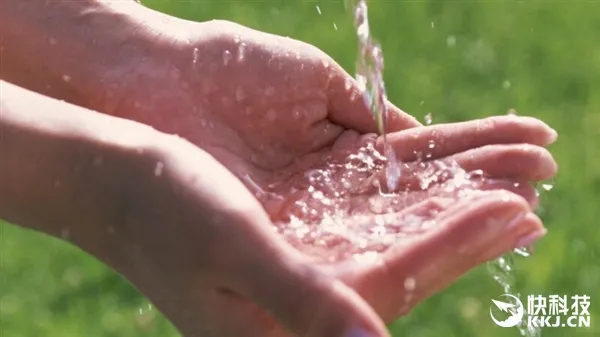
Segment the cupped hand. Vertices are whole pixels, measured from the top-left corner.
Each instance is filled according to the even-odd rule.
[[[545,234],[541,222],[532,212],[537,202],[535,191],[528,183],[553,177],[557,168],[554,160],[544,147],[554,141],[556,133],[543,123],[531,118],[509,116],[452,124],[422,127],[409,115],[388,104],[388,141],[401,162],[400,181],[393,191],[385,191],[385,159],[377,157],[374,148],[382,152],[382,139],[375,136],[375,123],[363,101],[358,86],[344,70],[320,50],[301,42],[252,30],[231,23],[214,22],[190,25],[197,34],[172,45],[171,52],[142,61],[136,72],[137,79],[118,101],[105,101],[108,112],[147,123],[162,131],[178,134],[204,149],[241,180],[261,203],[271,220],[260,221],[266,227],[273,226],[305,255],[302,259],[318,268],[320,272],[341,280],[353,287],[388,323],[470,269],[515,247],[527,244]],[[285,275],[275,273],[272,279],[262,279],[261,297],[253,297],[238,284],[198,283],[188,299],[202,304],[187,324],[203,326],[202,336],[266,336],[283,334],[281,327],[267,312],[282,309],[256,300],[290,298],[298,301],[298,313],[291,308],[270,313],[290,327],[316,329],[331,313],[331,296],[311,296],[303,291],[315,285],[314,280],[298,286],[299,292],[290,292]],[[358,238],[324,227],[327,216],[357,232]],[[231,189],[215,180],[211,186],[229,194],[233,204],[243,189]],[[386,233],[387,240],[363,241],[366,234]],[[233,226],[229,237],[223,237],[221,242],[236,242],[236,232]],[[212,258],[218,260],[228,251],[219,249]],[[271,258],[277,258],[280,253],[273,250]],[[315,191],[314,183],[319,183],[321,189]],[[216,202],[228,202],[225,196]]]

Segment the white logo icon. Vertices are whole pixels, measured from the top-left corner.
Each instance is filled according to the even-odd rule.
[[[492,307],[490,307],[490,315],[495,324],[501,327],[507,328],[516,326],[522,321],[524,314],[524,309],[523,305],[520,300],[516,297],[509,294],[505,294],[501,296],[512,298],[514,301],[514,303],[498,301],[492,299],[492,301],[499,310],[509,313],[511,316],[504,321],[500,321],[495,318],[492,312]]]

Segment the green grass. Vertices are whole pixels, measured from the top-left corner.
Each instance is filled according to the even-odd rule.
[[[542,216],[549,230],[548,236],[539,243],[534,257],[517,261],[517,284],[522,294],[586,294],[592,296],[592,329],[546,329],[543,336],[600,336],[600,236],[597,226],[600,194],[600,112],[600,1],[394,1],[372,0],[370,8],[371,25],[375,35],[382,44],[386,61],[385,79],[391,101],[423,120],[425,113],[433,112],[434,122],[456,121],[504,113],[512,107],[523,114],[542,118],[559,131],[559,140],[551,149],[561,166],[554,190],[542,195]],[[66,244],[3,224],[0,251],[0,335],[8,337],[44,337],[177,336],[174,330],[160,315],[146,309],[148,304],[132,287],[99,263]],[[186,1],[148,0],[145,4],[169,13],[194,20],[227,19],[258,29],[307,41],[325,50],[352,73],[356,53],[353,27],[341,1],[228,1],[208,0]],[[425,337],[518,336],[516,329],[500,329],[493,324],[488,315],[490,299],[502,293],[484,267],[473,271],[443,292],[431,298],[391,327],[396,336]],[[315,10],[319,4],[322,14]]]

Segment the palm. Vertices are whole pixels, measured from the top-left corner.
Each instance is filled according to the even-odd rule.
[[[412,160],[406,160],[407,167],[413,167],[412,173],[409,169],[398,187],[406,193],[382,201],[391,208],[382,207],[378,191],[371,182],[379,179],[380,172],[358,168],[337,170],[325,181],[328,176],[317,172],[332,172],[331,167],[348,161],[347,157],[375,139],[374,135],[345,131],[336,137],[332,143],[315,149],[299,150],[297,155],[289,156],[290,151],[268,151],[265,157],[273,155],[290,158],[286,166],[258,166],[249,157],[234,155],[223,146],[213,150],[213,154],[235,170],[238,176],[263,204],[283,235],[294,245],[321,263],[323,270],[337,276],[353,287],[389,322],[410,309],[434,290],[439,290],[468,269],[501,253],[512,242],[504,241],[501,248],[467,258],[468,265],[455,265],[456,256],[440,241],[435,244],[440,253],[452,258],[442,260],[425,247],[406,246],[400,236],[421,233],[403,221],[409,218],[421,217],[421,222],[432,219],[451,203],[462,204],[455,197],[457,191],[444,190],[442,180],[424,188],[413,180],[414,174],[425,174],[426,166]],[[207,328],[205,335],[210,336],[209,330],[218,331],[220,336],[288,336],[277,323],[262,309],[234,293],[212,289],[202,289],[197,292],[204,321],[201,325]],[[335,209],[314,195],[310,186],[315,186],[328,197],[342,203],[344,225],[360,232],[361,239],[368,236],[377,223],[378,212],[396,214],[396,221],[386,224],[399,246],[384,254],[384,264],[356,264],[346,259],[359,246],[342,233],[322,231],[321,220]],[[464,184],[463,189],[515,189],[533,202],[534,196],[530,188],[514,186],[512,181],[499,181],[486,184]],[[507,172],[508,176],[527,179],[540,178],[547,174],[539,163],[527,172]],[[444,275],[420,277],[424,265],[439,266]],[[359,250],[383,250],[391,243],[372,238],[369,245]],[[415,204],[431,196],[441,196],[425,208],[415,208]],[[307,231],[302,234],[302,228],[292,227],[290,220],[293,215],[303,222]],[[406,281],[418,278],[418,293],[408,288]],[[323,259],[336,258],[336,263],[324,263]],[[454,270],[447,272],[445,266],[456,266]],[[262,152],[258,152],[251,155],[261,159]],[[230,149],[240,145],[235,142],[231,142]],[[307,205],[307,211],[302,211],[302,204]],[[460,240],[469,241],[467,235]],[[336,198],[336,192],[343,195]],[[290,139],[282,138],[282,142]]]
[[[281,125],[275,122],[264,124],[258,137],[246,137],[242,143],[236,136],[222,139],[218,146],[209,146],[204,148],[238,176],[263,204],[279,230],[296,247],[321,263],[328,259],[345,260],[349,254],[358,253],[359,242],[351,240],[345,234],[324,230],[320,225],[327,214],[333,214],[334,207],[315,196],[311,188],[316,186],[326,197],[336,200],[342,211],[343,224],[357,232],[360,240],[371,234],[381,213],[395,214],[395,219],[384,224],[392,241],[386,241],[379,237],[372,238],[360,250],[384,250],[393,242],[399,242],[399,236],[420,233],[419,229],[408,225],[404,220],[418,216],[423,224],[452,203],[461,204],[455,197],[457,190],[449,191],[443,188],[443,181],[435,182],[425,188],[414,181],[415,175],[427,175],[428,167],[409,155],[401,155],[407,167],[398,188],[405,192],[392,198],[379,196],[375,181],[380,181],[381,173],[358,160],[353,168],[344,168],[349,156],[375,141],[376,135],[347,131],[329,121],[325,115],[320,123],[304,119],[296,120],[298,129],[310,130],[311,126],[322,124],[333,130],[339,130],[328,141],[313,147],[310,138],[319,136],[306,131],[295,134],[282,131]],[[402,286],[404,280],[418,274],[427,260],[423,257],[412,259],[407,252],[390,250],[386,255],[392,269],[403,270],[391,278],[386,268],[376,264],[354,264],[344,261],[323,264],[323,270],[336,275],[359,291],[387,321],[391,321],[430,294],[432,290],[444,286],[469,268],[500,253],[495,251],[468,260],[470,264],[456,269],[457,274],[451,273],[436,278],[442,282],[429,284],[420,293],[407,296],[407,291]],[[523,142],[544,143],[544,130],[524,119],[518,133],[505,133],[505,129],[515,125],[499,123],[496,131],[469,144],[463,144],[464,150],[480,146],[476,152],[461,157],[462,148],[449,148],[445,151],[432,154],[438,157],[447,157],[459,152],[454,159],[463,163],[468,170],[485,169],[491,174],[525,180],[541,179],[552,173],[545,167],[547,159],[535,152],[525,155],[527,151],[514,151],[504,158],[508,160],[507,166],[487,169],[495,163],[494,152],[483,146],[489,143],[519,143]],[[235,294],[211,289],[198,289],[197,293],[204,321],[201,325],[207,328],[205,335],[213,328],[221,336],[285,336],[284,332],[268,314],[251,302]],[[461,186],[465,189],[513,189],[534,202],[534,195],[527,184],[516,188],[511,181],[500,180],[484,184],[476,183]],[[198,133],[188,124],[181,124],[178,132],[181,136],[193,138]],[[221,130],[215,124],[213,132],[227,134],[249,120],[241,118],[233,125]],[[400,149],[408,153],[428,150],[428,146],[419,146],[417,142]],[[425,208],[415,209],[415,204],[432,196],[441,196]],[[512,157],[527,157],[526,165],[518,167],[511,165]],[[405,139],[415,139],[416,129],[395,133]],[[292,228],[292,217],[300,220],[308,231],[302,232],[298,227]],[[273,146],[269,144],[307,144],[293,148]],[[374,167],[384,166],[382,158],[374,160]],[[465,127],[462,136],[468,135],[473,125]],[[429,144],[426,132],[421,132],[426,138],[420,143]],[[403,140],[389,138],[398,146]],[[332,172],[328,181],[327,176],[317,172]],[[264,135],[271,135],[268,142],[263,140]],[[253,151],[240,151],[241,147]],[[450,263],[436,261],[439,265]],[[334,173],[331,166],[338,168]]]

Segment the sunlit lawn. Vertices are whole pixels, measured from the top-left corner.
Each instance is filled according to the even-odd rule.
[[[372,0],[370,8],[372,30],[382,44],[386,63],[385,77],[390,99],[422,120],[431,111],[435,122],[456,121],[505,113],[513,107],[520,113],[542,118],[559,131],[559,141],[551,148],[561,167],[552,191],[542,193],[542,214],[550,234],[539,244],[533,258],[517,260],[517,283],[521,294],[592,295],[592,328],[587,330],[563,329],[546,329],[543,336],[600,336],[600,236],[597,225],[600,196],[600,73],[600,2],[586,1],[386,1]],[[174,330],[155,310],[148,310],[148,304],[131,286],[97,262],[64,243],[1,224],[0,269],[0,337],[44,337],[177,336]],[[262,30],[304,40],[322,48],[352,72],[355,56],[355,38],[349,15],[339,1],[227,1],[209,0],[185,1],[147,0],[146,5],[193,20],[228,19]],[[489,316],[489,304],[503,291],[491,279],[484,266],[470,273],[448,289],[428,300],[391,327],[396,336],[425,337],[518,336],[517,330],[495,327]]]

